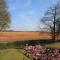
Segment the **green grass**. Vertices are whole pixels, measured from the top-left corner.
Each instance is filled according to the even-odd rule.
[[[9,49],[5,50],[1,50],[0,53],[0,60],[24,60],[22,59],[27,60],[31,60],[31,59],[26,57],[25,55],[20,52],[19,52],[15,49]]]
[[[45,45],[47,47],[58,48],[60,48],[60,42],[56,42],[54,43],[53,43]]]

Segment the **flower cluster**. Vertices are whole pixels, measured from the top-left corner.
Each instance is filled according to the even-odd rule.
[[[30,46],[26,46],[25,49],[25,53],[26,51],[25,56],[26,54],[29,58],[31,56],[33,60],[60,60],[60,49],[56,48],[47,48],[40,45],[31,46],[30,44]]]

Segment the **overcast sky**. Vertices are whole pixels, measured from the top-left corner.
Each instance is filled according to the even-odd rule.
[[[38,31],[39,29],[39,22],[40,18],[42,18],[45,12],[48,8],[49,7],[53,4],[54,4],[59,0],[6,0],[7,2],[8,8],[11,15],[11,22],[12,20],[11,25],[11,29],[15,30],[16,31]],[[40,23],[41,28],[42,26],[42,24]]]

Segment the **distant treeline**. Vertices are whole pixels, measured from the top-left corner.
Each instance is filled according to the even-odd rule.
[[[37,44],[44,45],[55,42],[55,41],[51,39],[49,40],[33,40],[21,41],[17,41],[4,43],[0,43],[0,49],[4,49],[13,48],[19,49],[20,48],[24,48],[24,47],[26,44],[31,45],[36,45]],[[59,39],[57,42],[60,41]]]

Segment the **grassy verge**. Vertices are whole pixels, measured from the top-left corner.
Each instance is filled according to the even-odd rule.
[[[54,43],[53,43],[45,45],[47,47],[56,48],[60,48],[60,42],[56,42]]]
[[[17,49],[9,49],[5,50],[1,50],[0,53],[0,60],[30,60],[32,59],[28,58],[20,52],[17,51]]]

